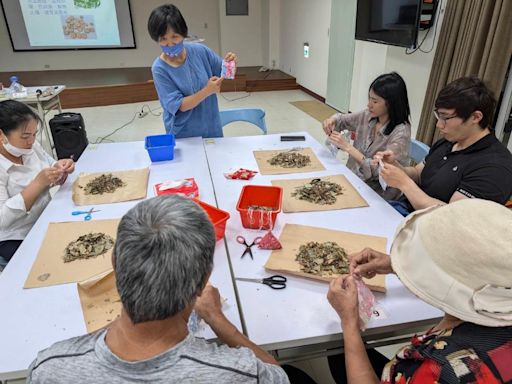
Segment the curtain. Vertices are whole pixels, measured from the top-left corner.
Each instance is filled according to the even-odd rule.
[[[435,127],[436,120],[432,113],[437,95],[445,85],[458,78],[470,75],[476,75],[483,80],[494,95],[497,100],[500,94],[512,53],[512,0],[446,0],[447,3],[438,41],[417,133],[416,138],[430,146],[441,136]]]

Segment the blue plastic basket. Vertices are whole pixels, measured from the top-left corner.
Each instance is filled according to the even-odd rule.
[[[145,139],[145,147],[150,157],[151,161],[155,162],[160,161],[171,160],[174,158],[175,136],[171,134],[165,134],[163,135],[159,135],[147,136]]]

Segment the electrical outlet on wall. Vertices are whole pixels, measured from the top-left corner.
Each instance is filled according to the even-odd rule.
[[[276,61],[277,60],[272,60],[272,69],[275,69]]]
[[[46,69],[50,68],[50,65],[48,64],[44,64],[44,68]]]
[[[204,29],[208,29],[208,23],[205,22],[204,25]]]

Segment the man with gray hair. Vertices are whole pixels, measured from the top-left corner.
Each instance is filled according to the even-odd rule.
[[[59,342],[40,352],[29,368],[28,382],[37,383],[115,383],[136,382],[167,383],[289,383],[288,378],[273,357],[253,343],[237,330],[222,313],[219,291],[207,283],[213,267],[213,257],[216,241],[213,227],[204,211],[193,201],[174,195],[146,199],[135,206],[120,221],[113,256],[113,264],[119,293],[123,306],[122,315],[107,327],[94,333]],[[190,314],[194,308],[226,345],[218,345],[189,334],[187,325]]]

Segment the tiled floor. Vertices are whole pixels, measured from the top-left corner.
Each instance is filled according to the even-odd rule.
[[[69,111],[82,113],[89,141],[94,142],[120,128],[116,133],[104,141],[130,141],[143,140],[145,136],[155,134],[164,133],[164,129],[161,116],[157,115],[161,112],[159,101],[133,104],[115,105],[106,107],[78,108]],[[219,98],[220,109],[247,107],[254,107],[263,108],[266,112],[266,123],[269,134],[299,131],[306,131],[319,141],[323,142],[325,138],[320,122],[291,105],[289,101],[312,100],[312,97],[299,90],[291,91],[257,92],[252,94],[240,93],[223,93]],[[292,364],[307,372],[319,384],[334,384],[325,357],[297,362]],[[224,132],[225,136],[256,135],[262,134],[258,127],[245,123],[233,123],[225,127]],[[139,118],[138,114],[145,104],[144,110],[149,113],[144,117]],[[386,355],[398,348],[391,346],[383,351]],[[9,384],[25,382],[24,380],[8,381]],[[343,161],[347,159],[341,152],[338,157]],[[48,120],[53,116],[49,113]]]
[[[248,107],[256,107],[263,108],[266,112],[266,123],[269,134],[296,131],[306,131],[319,140],[323,138],[323,133],[320,122],[288,103],[291,101],[312,100],[312,97],[299,90],[290,91],[256,92],[249,94],[244,92],[232,93],[223,93],[218,97],[220,109]],[[94,142],[98,137],[102,137],[132,121],[109,138],[114,141],[124,141],[143,140],[145,136],[153,134],[164,133],[164,129],[161,116],[156,116],[151,113],[140,119],[137,114],[145,104],[145,111],[149,111],[148,107],[158,115],[161,111],[158,100],[145,103],[127,104],[104,107],[76,108],[71,111],[81,113],[84,119],[87,133],[90,142]],[[262,134],[258,128],[248,123],[232,123],[225,127],[224,132],[225,136],[253,135]],[[49,113],[48,120],[53,116]]]

